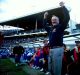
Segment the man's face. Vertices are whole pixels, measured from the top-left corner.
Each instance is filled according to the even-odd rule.
[[[58,25],[59,23],[59,18],[56,16],[52,16],[51,20],[52,26]]]

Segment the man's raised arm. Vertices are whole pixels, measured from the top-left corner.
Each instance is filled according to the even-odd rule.
[[[62,9],[63,14],[63,18],[61,24],[62,24],[64,28],[66,28],[70,19],[69,11],[68,11],[66,7],[65,7],[63,2],[60,2],[60,5]]]
[[[44,13],[43,22],[43,26],[48,33],[50,32],[50,29],[49,24],[47,20],[48,14],[48,12],[46,12]]]

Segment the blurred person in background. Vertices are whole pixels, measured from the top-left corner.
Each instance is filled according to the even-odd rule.
[[[76,45],[73,49],[74,50],[71,50],[72,57],[73,59],[73,63],[71,63],[68,67],[68,74],[71,75],[80,75],[80,40],[76,40],[78,41],[75,41]]]
[[[49,66],[48,62],[49,50],[50,50],[49,47],[48,40],[46,39],[43,41],[44,45],[42,49],[43,51],[43,58],[44,60],[43,69],[46,74],[49,74],[48,67]]]
[[[68,70],[67,69],[68,65],[70,65],[73,61],[71,57],[71,53],[70,48],[65,45],[67,44],[63,44],[64,52],[63,60],[62,65],[62,75],[67,75]]]
[[[21,62],[20,61],[21,56],[24,52],[24,50],[23,46],[22,46],[17,42],[16,41],[16,45],[13,49],[13,53],[15,56],[15,62],[16,66],[20,65]]]

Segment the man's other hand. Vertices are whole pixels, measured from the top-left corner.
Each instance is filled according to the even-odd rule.
[[[60,2],[59,4],[62,8],[64,6],[64,2]]]
[[[48,12],[45,12],[44,15],[44,19],[46,19],[48,15]]]

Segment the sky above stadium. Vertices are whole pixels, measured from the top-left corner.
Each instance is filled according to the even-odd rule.
[[[59,7],[59,3],[60,1],[64,1],[65,3],[65,7],[66,5],[69,9],[70,11],[71,9],[70,13],[71,19],[76,22],[79,23],[80,23],[80,7],[79,9],[80,0],[0,0],[0,22],[3,22],[18,18],[32,14],[46,10],[52,9],[58,7]]]

